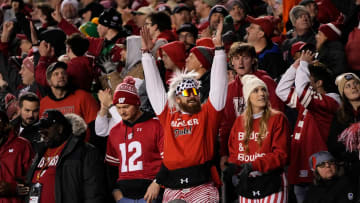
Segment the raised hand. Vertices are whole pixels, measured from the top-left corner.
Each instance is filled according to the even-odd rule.
[[[300,61],[305,61],[309,63],[312,63],[315,55],[312,51],[308,50],[305,51],[303,50],[300,57]]]
[[[3,31],[1,37],[1,42],[5,43],[9,41],[9,37],[12,30],[14,26],[14,22],[12,21],[8,21],[4,23],[3,27]]]
[[[56,5],[55,10],[53,11],[51,15],[56,22],[60,23],[62,19],[61,10],[60,12],[61,1],[59,1]]]
[[[140,31],[141,38],[142,44],[142,51],[151,51],[154,46],[154,42],[153,44],[152,40],[149,30],[146,26],[143,26]]]
[[[215,46],[215,47],[219,47],[223,46],[222,38],[222,34],[223,26],[224,18],[222,17],[221,16],[220,20],[219,24],[218,24],[215,37],[213,38],[213,42]]]
[[[39,52],[40,56],[49,57],[53,55],[54,53],[54,51],[50,44],[46,42],[44,40],[42,41],[41,42],[39,46]]]

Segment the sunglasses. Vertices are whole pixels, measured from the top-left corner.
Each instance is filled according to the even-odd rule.
[[[184,97],[188,97],[192,94],[191,93],[195,96],[199,95],[198,94],[198,90],[195,88],[188,88],[190,89],[186,89],[182,91],[181,90],[181,95]]]
[[[355,79],[354,78],[354,76],[352,74],[348,74],[343,77],[347,80]]]
[[[335,161],[327,161],[323,162],[320,164],[316,166],[320,168],[324,168],[327,166],[325,165],[332,166],[330,165],[335,165]]]

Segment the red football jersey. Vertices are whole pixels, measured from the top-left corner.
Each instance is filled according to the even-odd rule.
[[[152,117],[151,119],[137,123],[131,127],[126,125],[123,121],[114,126],[110,132],[107,143],[107,150],[105,160],[108,164],[119,166],[119,173],[118,180],[135,179],[154,179],[161,166],[163,150],[163,130],[158,119]]]
[[[253,131],[250,136],[250,140],[248,144],[249,150],[247,154],[244,146],[245,130],[244,121],[243,119],[244,115],[242,115],[235,120],[228,142],[229,150],[229,162],[239,165],[243,163],[252,163],[253,169],[254,171],[267,172],[271,170],[277,169],[285,167],[288,160],[289,142],[288,143],[290,133],[288,121],[284,115],[280,113],[274,113],[270,117],[267,123],[267,133],[260,146],[257,141],[259,135],[260,123],[261,117],[253,120]]]
[[[159,116],[160,122],[163,126],[165,135],[164,142],[164,158],[163,162],[166,167],[171,170],[193,166],[205,163],[213,158],[214,150],[215,137],[217,133],[222,111],[216,111],[209,100],[204,104],[203,104],[200,112],[196,114],[188,114],[179,112],[172,109],[171,110],[167,104],[163,111]]]

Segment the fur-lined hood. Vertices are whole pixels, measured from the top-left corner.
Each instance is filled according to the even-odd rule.
[[[194,71],[189,72],[176,70],[170,80],[169,90],[167,94],[168,100],[169,109],[176,108],[177,111],[180,111],[180,107],[179,106],[176,102],[176,90],[179,84],[186,79],[194,79],[196,82],[197,80],[197,89],[199,89],[201,85],[201,83],[200,81],[195,79],[195,77],[196,79],[198,75],[199,74]]]
[[[87,128],[87,125],[83,118],[76,114],[72,113],[68,114],[66,114],[65,117],[71,124],[72,126],[72,134],[76,136],[79,136],[86,132]]]

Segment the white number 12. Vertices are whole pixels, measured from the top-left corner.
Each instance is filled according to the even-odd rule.
[[[121,153],[122,161],[121,168],[121,172],[129,172],[133,171],[142,170],[143,169],[143,165],[142,161],[139,161],[135,164],[136,159],[140,157],[142,153],[141,143],[137,141],[134,141],[129,144],[127,149],[126,150],[126,145],[125,143],[121,143],[119,146]],[[135,149],[135,153],[129,158],[129,168],[127,165],[127,156],[126,158],[127,152],[133,152]]]

